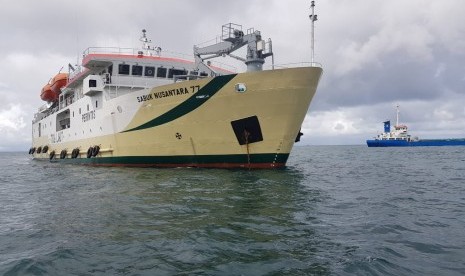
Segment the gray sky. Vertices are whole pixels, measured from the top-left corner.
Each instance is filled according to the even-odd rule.
[[[303,126],[302,144],[362,144],[382,130],[382,121],[388,119],[395,120],[395,105],[401,105],[401,122],[408,125],[413,135],[425,138],[465,137],[465,2],[461,0],[325,0],[316,0],[316,60],[323,65],[324,74]],[[272,38],[276,64],[310,61],[310,0],[238,0],[230,1],[208,0],[145,0],[125,1],[95,0],[73,1],[67,0],[17,1],[0,0],[0,49],[3,59],[0,65],[0,151],[27,150],[31,143],[31,122],[33,115],[43,103],[39,97],[41,88],[64,66],[76,63],[79,55],[89,46],[139,47],[140,30],[145,28],[155,44],[163,49],[191,55],[193,45],[208,41],[221,33],[221,25],[231,22],[260,30],[265,38]]]

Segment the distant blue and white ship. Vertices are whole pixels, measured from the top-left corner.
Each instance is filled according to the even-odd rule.
[[[372,139],[366,141],[369,148],[370,147],[401,147],[424,146],[465,146],[465,138],[453,139],[420,139],[417,137],[412,137],[408,133],[408,129],[406,125],[399,125],[399,106],[397,106],[397,117],[396,124],[391,132],[391,123],[389,120],[384,122],[384,132],[378,135]]]

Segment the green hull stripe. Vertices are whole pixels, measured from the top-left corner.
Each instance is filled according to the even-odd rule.
[[[228,167],[228,163],[232,168],[236,163],[237,165],[244,164],[271,164],[275,163],[280,164],[285,164],[290,154],[276,154],[270,153],[268,154],[250,154],[248,157],[247,154],[221,155],[205,155],[197,156],[193,155],[179,156],[133,156],[111,157],[79,158],[73,159],[69,158],[63,159],[53,159],[53,162],[58,162],[73,163],[95,165],[117,165],[150,166],[178,165],[207,166],[210,164],[226,164],[222,167]]]
[[[152,120],[145,123],[137,127],[124,131],[122,132],[128,132],[132,131],[145,129],[161,125],[172,121],[189,113],[199,107],[207,101],[232,79],[237,75],[236,74],[229,75],[219,76],[214,78],[197,92],[179,105]]]

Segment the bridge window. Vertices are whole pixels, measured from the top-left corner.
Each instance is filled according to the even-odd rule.
[[[168,76],[168,78],[173,78],[173,76],[182,75],[187,75],[187,71],[186,70],[176,69],[169,69]]]
[[[145,66],[144,76],[153,77],[154,77],[155,73],[155,67],[146,66],[146,68]]]
[[[137,65],[133,65],[132,68],[132,75],[137,76],[142,76],[143,66]]]
[[[130,67],[128,64],[119,64],[118,67],[118,73],[122,75],[129,75]]]
[[[157,77],[162,78],[166,78],[167,69],[162,67],[159,67],[157,70]]]

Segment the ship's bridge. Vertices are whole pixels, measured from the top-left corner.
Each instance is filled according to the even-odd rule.
[[[166,81],[168,83],[174,81],[208,77],[210,74],[204,71],[194,70],[194,61],[183,54],[172,52],[164,52],[161,55],[161,50],[157,52],[130,48],[106,47],[90,47],[85,50],[83,54],[82,65],[75,68],[69,65],[69,79],[68,88],[74,88],[80,85],[82,80],[90,75],[102,75],[106,84],[123,86],[140,87],[146,87],[161,84]],[[237,72],[236,68],[222,63],[215,62],[212,66],[221,74],[229,74]]]

